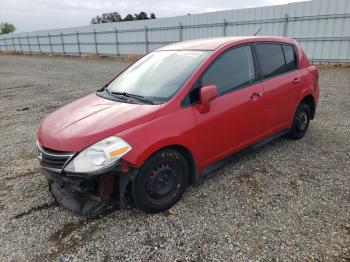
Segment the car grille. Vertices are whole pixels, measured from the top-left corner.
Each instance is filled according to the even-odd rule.
[[[60,173],[65,166],[66,164],[69,160],[74,154],[75,153],[67,152],[57,151],[43,147],[42,146],[38,144],[38,149],[40,165],[44,168],[51,171]]]

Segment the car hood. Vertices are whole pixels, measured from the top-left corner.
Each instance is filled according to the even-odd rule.
[[[136,104],[126,103],[105,99],[98,96],[94,93],[77,100],[60,108],[49,115],[43,121],[38,132],[38,140],[40,144],[47,148],[59,151],[74,152],[78,152],[87,147],[107,137],[118,133],[124,130],[144,123],[153,119],[161,105]]]

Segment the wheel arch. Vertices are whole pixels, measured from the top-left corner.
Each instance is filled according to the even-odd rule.
[[[190,149],[187,147],[181,144],[166,144],[168,145],[163,145],[147,152],[147,156],[144,156],[144,160],[142,161],[142,165],[151,157],[155,154],[162,150],[168,149],[172,149],[176,150],[182,154],[185,158],[187,162],[189,169],[189,182],[192,184],[196,184],[198,181],[198,175],[196,162],[194,157]]]
[[[180,152],[185,158],[187,162],[189,169],[189,182],[192,184],[196,184],[198,180],[197,173],[196,163],[194,158],[190,150],[184,146],[180,145],[171,145],[164,148],[167,148],[174,149]]]
[[[310,107],[311,113],[310,119],[314,119],[315,113],[315,100],[313,96],[312,95],[308,95],[304,97],[299,104],[304,103],[308,105]]]

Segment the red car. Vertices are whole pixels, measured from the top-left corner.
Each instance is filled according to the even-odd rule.
[[[61,205],[81,215],[91,215],[99,213],[108,206],[131,204],[148,212],[158,212],[168,209],[180,199],[189,183],[196,183],[200,177],[207,174],[233,158],[283,135],[287,135],[293,139],[301,139],[308,128],[310,120],[314,118],[319,92],[317,68],[310,64],[300,45],[294,40],[277,37],[225,37],[181,42],[162,47],[148,54],[129,67],[98,91],[66,105],[49,115],[42,123],[38,132],[37,142],[41,167],[48,179],[51,193]]]

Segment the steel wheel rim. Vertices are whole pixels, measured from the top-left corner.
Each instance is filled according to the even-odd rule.
[[[147,180],[146,185],[147,196],[154,201],[159,202],[164,202],[168,201],[176,195],[180,188],[180,184],[182,175],[181,174],[181,170],[175,165],[168,161],[165,161],[158,164],[150,170],[150,173]]]
[[[308,116],[306,111],[303,111],[299,112],[299,113],[297,117],[297,126],[296,124],[298,131],[304,131],[306,129],[308,121]]]

